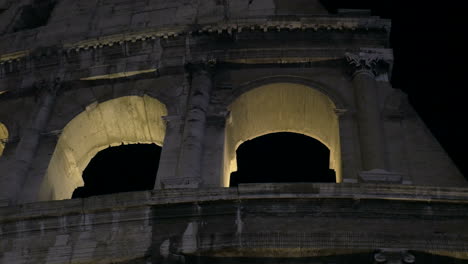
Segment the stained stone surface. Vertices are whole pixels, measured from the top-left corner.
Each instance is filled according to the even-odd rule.
[[[406,95],[390,84],[393,56],[389,43],[390,21],[362,12],[345,11],[337,15],[329,14],[318,1],[236,0],[175,0],[100,0],[15,1],[0,0],[0,263],[217,263],[277,261],[309,263],[331,263],[333,259],[311,259],[317,257],[355,256],[349,259],[374,261],[375,254],[390,252],[389,258],[398,262],[408,253],[423,259],[438,255],[447,257],[448,264],[466,260],[467,182],[408,102]],[[331,151],[330,167],[337,172],[336,184],[240,185],[236,188],[228,188],[229,174],[236,169],[235,150],[239,143],[274,131],[292,131],[314,137],[324,143]],[[70,200],[73,190],[81,184],[80,173],[99,149],[124,143],[155,143],[163,147],[154,191],[125,193]],[[29,20],[35,14],[42,19],[36,23]]]
[[[116,263],[147,258],[150,263],[160,263],[163,259],[186,258],[197,256],[221,258],[278,258],[299,257],[303,258],[372,252],[375,248],[404,249],[466,259],[466,241],[468,234],[464,227],[468,218],[466,201],[467,193],[464,188],[445,188],[366,184],[246,184],[235,188],[181,189],[126,193],[81,199],[35,203],[0,208],[1,239],[0,246],[0,263]]]

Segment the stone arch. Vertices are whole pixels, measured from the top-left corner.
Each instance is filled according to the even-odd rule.
[[[52,130],[59,130],[66,126],[71,120],[84,111],[86,111],[87,106],[103,103],[118,98],[130,96],[141,97],[148,97],[155,98],[166,106],[167,115],[177,115],[179,110],[176,103],[174,102],[174,98],[160,91],[166,89],[163,85],[162,89],[151,89],[148,87],[153,87],[161,86],[160,84],[152,82],[154,80],[142,80],[144,81],[151,82],[150,84],[144,84],[132,82],[126,82],[113,84],[95,85],[96,86],[89,85],[68,91],[59,94],[55,108],[62,115],[58,118],[54,115],[49,125],[52,124],[49,128]],[[96,94],[95,90],[101,91],[103,93]],[[141,90],[135,90],[142,87]]]
[[[343,98],[335,91],[326,85],[320,82],[310,79],[299,76],[289,75],[279,75],[275,76],[270,76],[253,80],[245,83],[243,83],[234,89],[233,88],[233,93],[229,95],[226,101],[226,106],[230,105],[240,96],[245,93],[249,91],[265,85],[280,83],[286,83],[297,84],[305,86],[312,87],[316,90],[327,96],[334,104],[337,109],[344,109],[348,106]]]
[[[2,156],[6,143],[9,137],[9,133],[7,128],[4,124],[0,122],[0,157]]]
[[[115,146],[123,144],[152,143],[162,146],[165,133],[165,124],[161,116],[167,115],[166,106],[158,100],[148,96],[126,96],[99,103],[95,103],[90,105],[66,125],[59,138],[47,170],[45,178],[42,183],[39,195],[39,200],[62,199],[70,198],[74,189],[83,185],[82,172],[90,161],[99,151],[111,146]]]
[[[302,84],[294,83],[284,83],[280,82],[261,86],[246,92],[241,95],[230,104],[228,108],[230,112],[226,125],[224,169],[223,182],[224,186],[228,186],[230,174],[237,170],[236,150],[243,142],[266,134],[278,132],[292,132],[306,135],[316,139],[329,148],[330,152],[330,168],[336,170],[336,181],[340,183],[342,179],[341,164],[341,155],[338,117],[335,112],[336,104],[326,95],[318,90]]]

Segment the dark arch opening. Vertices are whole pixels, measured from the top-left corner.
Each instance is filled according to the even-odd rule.
[[[150,190],[154,187],[161,152],[161,148],[155,144],[132,144],[130,145],[123,145],[115,147],[110,147],[99,152],[94,157],[83,172],[84,187],[77,187],[73,193],[72,198],[83,198],[91,196],[124,192]]]
[[[301,134],[287,132],[273,133],[264,135],[245,142],[239,146],[236,152],[238,171],[231,173],[230,186],[236,186],[241,183],[261,183],[312,182],[336,182],[335,171],[329,168],[330,151],[324,144],[313,138]]]

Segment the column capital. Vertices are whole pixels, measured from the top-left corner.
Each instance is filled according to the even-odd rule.
[[[167,125],[168,123],[175,124],[179,124],[183,123],[184,120],[182,116],[178,115],[166,115],[161,117],[166,123]]]
[[[220,128],[224,128],[226,124],[226,120],[230,113],[228,112],[230,111],[223,111],[218,113],[207,115],[207,124],[211,126],[214,126]]]
[[[335,108],[334,110],[335,114],[339,117],[342,117],[346,115],[347,114],[352,113],[348,110],[350,109],[340,108]]]
[[[201,74],[206,74],[210,75],[214,74],[216,67],[216,63],[217,63],[216,59],[207,59],[207,60],[192,62],[187,63],[185,66],[186,71],[192,74],[196,73]]]
[[[368,74],[378,79],[382,79],[388,81],[388,74],[391,73],[393,62],[393,54],[391,50],[387,49],[362,49],[357,52],[346,52],[345,55],[346,60],[353,70],[352,76],[354,77],[359,74]]]
[[[182,116],[178,115],[173,115],[169,116],[163,116],[161,117],[165,123],[167,128],[181,132],[182,132],[182,126],[184,122],[184,118]]]
[[[34,81],[33,85],[38,94],[44,93],[48,93],[54,95],[56,95],[60,89],[62,84],[62,80],[59,76],[54,78],[48,79],[39,79],[35,81]]]

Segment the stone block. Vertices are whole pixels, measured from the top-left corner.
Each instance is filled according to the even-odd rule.
[[[402,175],[398,173],[389,172],[384,170],[379,169],[375,169],[373,170],[360,172],[359,175],[360,181],[365,182],[385,183],[396,184],[401,184],[403,179]]]

